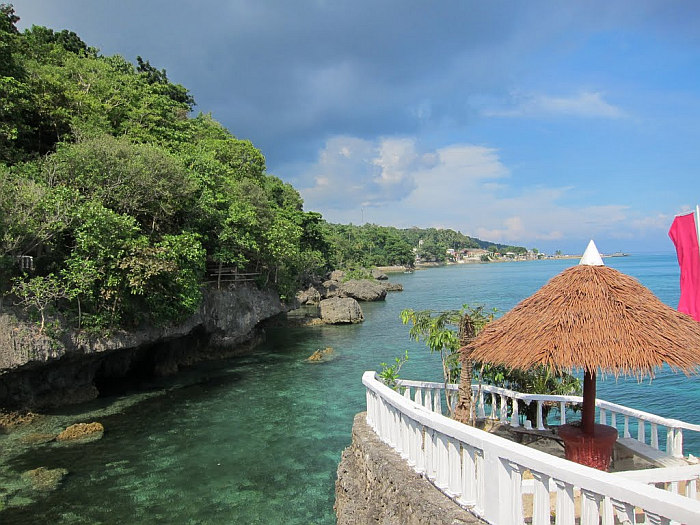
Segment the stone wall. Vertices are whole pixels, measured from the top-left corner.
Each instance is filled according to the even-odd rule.
[[[236,353],[242,343],[252,338],[259,323],[284,311],[284,307],[275,292],[259,290],[254,285],[238,285],[219,290],[208,290],[197,313],[178,325],[150,327],[128,332],[120,331],[107,338],[90,340],[78,332],[50,333],[39,334],[36,324],[22,319],[11,308],[0,309],[0,407],[14,408],[20,406],[38,408],[88,400],[99,395],[99,382],[107,383],[134,373],[164,375],[176,372],[179,366],[202,360]]]
[[[411,468],[396,452],[381,441],[366,422],[366,412],[355,415],[352,433],[352,444],[343,452],[337,473],[335,510],[338,525],[452,525],[485,523],[459,506]]]

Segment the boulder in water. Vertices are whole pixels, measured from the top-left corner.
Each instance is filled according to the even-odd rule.
[[[334,298],[326,299],[320,302],[320,314],[322,319],[329,324],[339,324],[358,323],[364,320],[363,314],[359,304],[354,298],[340,298],[336,297]]]
[[[382,285],[382,284],[372,280],[364,279],[359,279],[357,280],[351,280],[344,283],[340,286],[340,290],[345,296],[353,298],[360,301],[377,301],[385,299],[387,291]]]

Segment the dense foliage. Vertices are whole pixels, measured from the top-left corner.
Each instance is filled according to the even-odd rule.
[[[176,320],[197,309],[208,262],[259,275],[260,284],[275,285],[283,296],[292,293],[308,274],[326,270],[330,252],[321,215],[303,211],[301,198],[295,188],[266,173],[265,158],[249,141],[237,139],[208,115],[190,116],[194,101],[185,88],[169,81],[165,70],[159,70],[138,56],[137,67],[120,56],[102,56],[72,32],[35,27],[20,33],[15,26],[18,19],[11,6],[0,5],[0,293],[13,292],[17,299],[41,315],[57,301],[79,327],[101,329],[134,325],[142,321],[161,322]],[[20,269],[21,256],[32,257],[33,268]]]

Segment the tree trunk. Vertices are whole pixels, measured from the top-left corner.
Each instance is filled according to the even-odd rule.
[[[459,397],[454,416],[456,420],[466,424],[473,424],[474,421],[472,391],[471,387],[473,371],[473,362],[465,347],[475,336],[476,332],[474,324],[470,316],[466,314],[460,319],[459,330],[460,358],[461,364],[460,380],[458,393]]]

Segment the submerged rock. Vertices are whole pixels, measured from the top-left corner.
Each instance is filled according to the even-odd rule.
[[[98,422],[93,422],[91,423],[80,423],[72,425],[68,427],[56,437],[56,440],[60,442],[70,441],[75,442],[83,442],[101,439],[104,433],[104,428],[102,424]]]
[[[317,350],[307,358],[307,362],[315,363],[326,362],[334,359],[337,355],[332,347],[328,347],[326,348]]]
[[[354,298],[332,298],[324,300],[320,302],[320,313],[321,317],[325,323],[334,324],[339,324],[358,323],[364,320],[363,314],[359,304]]]
[[[39,491],[47,492],[56,490],[64,476],[68,474],[68,470],[63,468],[52,469],[48,469],[44,467],[40,467],[35,469],[27,471],[22,474],[22,478],[26,481],[28,481],[33,489]]]

